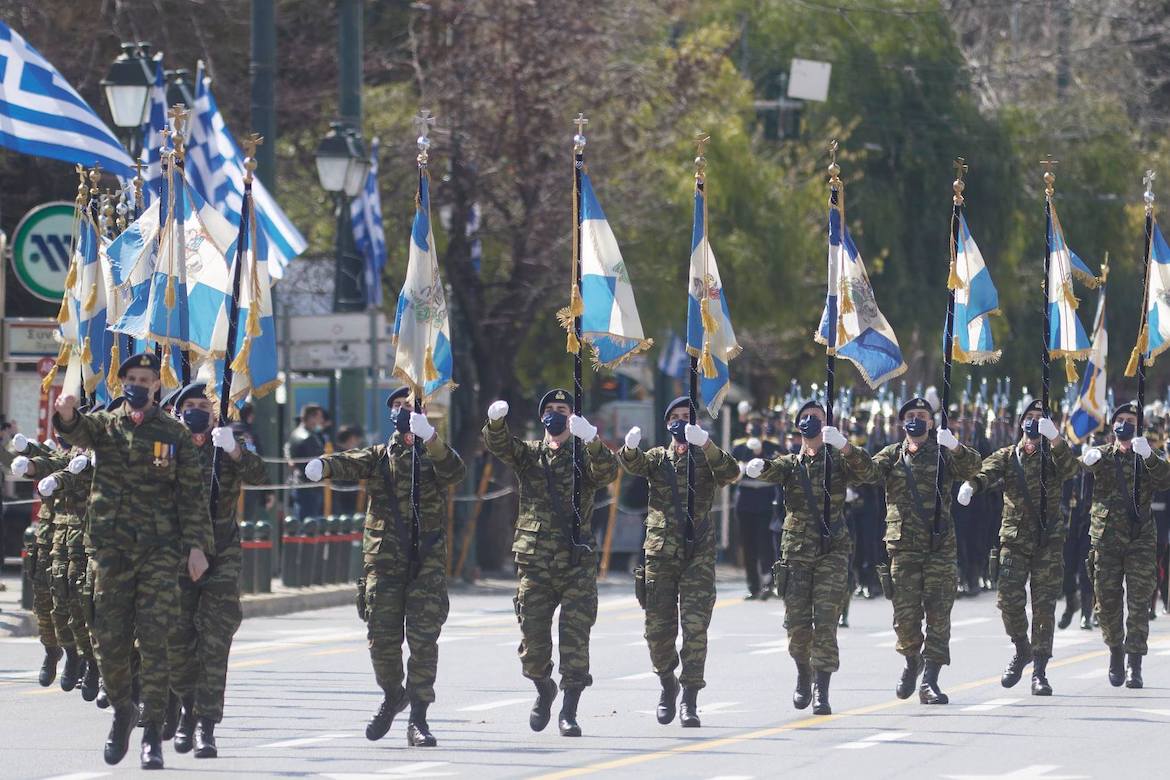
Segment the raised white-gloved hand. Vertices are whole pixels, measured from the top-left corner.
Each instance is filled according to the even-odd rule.
[[[504,418],[509,412],[509,404],[505,401],[501,400],[497,400],[490,405],[487,412],[489,420],[493,421],[497,421]]]
[[[323,474],[323,462],[319,457],[308,462],[305,467],[305,477],[314,482],[321,481]]]
[[[1135,452],[1144,459],[1147,459],[1152,456],[1153,452],[1152,448],[1148,441],[1144,436],[1140,436],[1133,439],[1132,445]]]
[[[835,448],[842,448],[848,443],[846,438],[835,426],[826,426],[822,428],[822,438],[824,443]]]
[[[22,477],[26,475],[31,465],[31,460],[27,457],[22,455],[15,458],[12,462],[10,469],[13,476],[18,477]]]
[[[597,435],[597,427],[589,423],[587,419],[581,416],[573,414],[568,418],[568,426],[571,434],[580,439],[587,444],[593,441]]]
[[[963,506],[968,506],[974,494],[974,486],[969,482],[964,482],[958,491],[957,498],[958,503]]]
[[[766,463],[762,458],[754,458],[747,463],[744,474],[748,477],[754,479],[759,477],[765,469]]]
[[[60,450],[60,446],[58,442],[52,438],[44,440],[43,444],[45,447],[55,452]]]
[[[749,401],[743,400],[737,405],[737,409],[738,413],[742,416],[748,414],[751,410],[751,405]]]
[[[90,460],[88,456],[84,454],[78,454],[68,464],[67,469],[69,472],[75,475],[79,474],[85,470],[89,464]]]
[[[952,432],[946,428],[939,428],[937,435],[937,440],[939,445],[949,450],[954,450],[959,446],[959,442]]]
[[[21,453],[25,452],[29,445],[29,440],[23,433],[17,433],[13,438],[13,448],[16,452]]]
[[[56,476],[50,475],[41,480],[38,484],[37,489],[42,497],[50,497],[59,486]]]
[[[1080,459],[1083,465],[1090,467],[1094,465],[1102,459],[1102,451],[1098,448],[1090,448],[1084,452]]]
[[[238,446],[232,429],[228,426],[214,427],[211,433],[211,439],[214,446],[223,450],[228,454],[234,453]]]
[[[688,423],[685,428],[685,436],[686,440],[689,444],[702,447],[706,444],[709,439],[709,435],[701,426]]]
[[[625,436],[625,448],[634,449],[638,448],[642,437],[641,427],[635,426],[629,430]]]
[[[756,437],[752,437],[747,440],[746,445],[749,450],[754,454],[758,454],[762,452],[762,443],[760,439]]]
[[[1039,427],[1039,433],[1046,438],[1051,441],[1055,440],[1059,435],[1058,429],[1054,422],[1049,418],[1040,418]]]
[[[412,412],[410,416],[410,432],[424,442],[428,442],[435,434],[435,429],[423,413]]]

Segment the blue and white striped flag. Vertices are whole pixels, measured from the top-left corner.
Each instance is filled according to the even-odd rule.
[[[1099,289],[1098,305],[1094,322],[1091,351],[1073,408],[1068,417],[1067,431],[1071,439],[1079,443],[1085,441],[1092,433],[1105,429],[1108,414],[1107,397],[1107,373],[1108,337],[1106,323],[1106,289],[1103,283]]]
[[[142,329],[150,296],[150,287],[157,263],[162,199],[157,199],[111,243],[106,251],[108,283],[112,290],[107,302],[110,328],[119,333],[133,333]]]
[[[134,177],[133,162],[113,133],[57,70],[34,48],[4,22],[0,20],[0,145],[21,153],[89,166],[98,164],[105,170],[125,178]]]
[[[709,243],[705,191],[701,185],[696,185],[694,199],[694,210],[688,293],[687,342],[687,354],[699,359],[700,395],[711,417],[716,417],[730,385],[729,362],[743,351],[737,342],[732,325],[729,308],[715,257]]]
[[[77,214],[74,250],[59,318],[61,340],[70,346],[70,360],[65,379],[65,391],[76,393],[81,389],[102,401],[107,401],[109,396],[105,383],[114,337],[107,329],[106,287],[102,276],[100,259],[103,248],[96,228],[88,212],[82,211]]]
[[[1050,249],[1047,291],[1049,318],[1048,351],[1050,359],[1066,358],[1066,377],[1070,383],[1077,380],[1074,361],[1088,357],[1091,345],[1089,339],[1076,313],[1079,302],[1075,295],[1073,284],[1074,274],[1092,285],[1096,279],[1083,263],[1067,245],[1054,204],[1049,203],[1047,223],[1047,239]]]
[[[377,181],[379,141],[376,137],[371,144],[371,165],[363,191],[351,203],[351,217],[355,244],[364,259],[367,305],[380,307],[383,301],[382,276],[387,260],[387,251],[380,202],[380,194]]]
[[[1170,248],[1155,218],[1152,224],[1146,304],[1146,325],[1144,333],[1145,343],[1139,345],[1148,365],[1170,347]],[[1136,365],[1132,365],[1133,371],[1127,368],[1126,373],[1129,377],[1136,374]]]
[[[997,361],[1001,354],[995,347],[989,319],[989,315],[998,313],[999,306],[997,290],[967,224],[964,214],[960,214],[957,247],[953,261],[954,274],[951,287],[954,292],[953,348],[952,355],[955,361],[970,364],[983,364]]]
[[[142,139],[143,143],[142,158],[144,163],[143,174],[144,183],[143,190],[144,204],[148,205],[161,194],[164,186],[163,180],[162,154],[165,143],[164,131],[168,128],[165,76],[161,53],[154,57],[154,83],[150,90],[149,105],[147,122],[142,129]]]
[[[828,280],[826,302],[815,340],[829,348],[830,353],[847,359],[855,365],[872,389],[907,371],[896,335],[879,309],[860,254],[843,220],[842,208],[830,201],[828,227]]]

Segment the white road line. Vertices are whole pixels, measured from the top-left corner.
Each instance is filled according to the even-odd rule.
[[[616,678],[617,681],[633,681],[654,678],[658,676],[654,672],[650,671],[651,672],[646,672],[629,675]]]
[[[783,653],[787,651],[787,646],[782,647],[778,647],[749,651],[749,655],[767,655]]]
[[[514,698],[501,700],[463,707],[456,710],[459,712],[480,712],[503,708],[529,702],[529,698]]]
[[[44,779],[47,780],[93,780],[108,776],[113,773],[107,772],[80,772],[56,776]]]
[[[1022,699],[1012,698],[1003,698],[999,699],[994,699],[981,703],[961,708],[961,711],[968,712],[983,712],[990,711],[1005,706],[1017,703]]]
[[[722,775],[709,778],[709,780],[753,780],[754,776],[734,775]]]
[[[302,747],[324,743],[351,736],[350,734],[326,734],[314,737],[310,737],[281,741],[257,746],[257,749],[268,749],[298,747]]]
[[[1156,715],[1164,717],[1170,717],[1170,709],[1138,709],[1139,712]]]
[[[910,732],[880,732],[856,741],[835,746],[840,749],[864,749],[872,747],[882,743],[900,740],[910,736]]]
[[[708,714],[727,710],[740,704],[740,702],[717,702],[713,703],[700,705],[699,710],[701,714]]]
[[[449,766],[449,762],[417,762],[383,770],[377,773],[325,773],[320,776],[332,780],[384,780],[388,777],[430,778],[456,776],[456,772],[435,771],[442,767]]]

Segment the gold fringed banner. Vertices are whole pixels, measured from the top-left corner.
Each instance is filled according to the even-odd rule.
[[[958,338],[954,338],[952,342],[952,360],[965,364],[970,363],[970,357],[961,346]]]

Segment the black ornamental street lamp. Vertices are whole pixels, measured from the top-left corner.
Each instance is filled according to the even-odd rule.
[[[335,276],[333,312],[365,311],[367,300],[364,263],[354,244],[349,201],[361,193],[371,166],[359,133],[340,122],[333,122],[329,131],[319,144],[315,154],[318,175],[321,187],[334,197],[336,224],[335,253]]]
[[[151,88],[154,82],[154,71],[146,49],[148,45],[140,43],[122,43],[122,51],[112,64],[106,77],[100,83],[105,95],[114,124],[118,127],[129,131],[130,141],[128,145],[132,158],[136,159],[140,152],[141,140],[137,131],[146,122]]]

